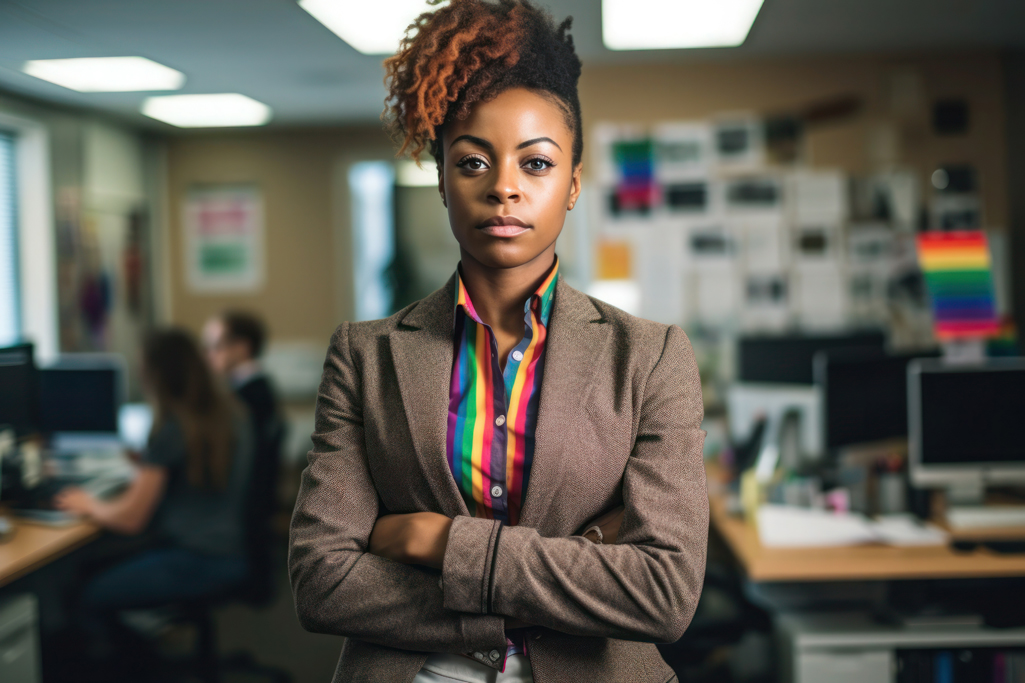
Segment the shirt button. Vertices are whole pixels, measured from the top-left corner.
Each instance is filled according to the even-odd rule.
[[[474,652],[473,655],[475,659],[483,661],[485,657],[484,653],[477,651],[479,652]]]
[[[499,415],[496,419],[495,421],[496,425],[500,427],[504,425],[506,421],[506,417],[503,415]]]
[[[523,358],[523,354],[520,350],[516,350],[512,352],[512,356],[514,360],[518,362],[522,360]]]
[[[499,497],[502,495],[503,491],[502,487],[498,485],[494,485],[491,490],[492,497]]]
[[[497,662],[501,655],[499,651],[497,650],[492,650],[489,654],[489,656],[492,662]]]

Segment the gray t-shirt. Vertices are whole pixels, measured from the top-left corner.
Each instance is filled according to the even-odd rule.
[[[175,419],[169,417],[152,437],[141,459],[145,463],[166,468],[168,472],[167,486],[152,523],[152,529],[173,545],[204,554],[223,556],[240,556],[244,554],[244,506],[252,468],[253,440],[251,425],[247,418],[236,419],[235,429],[235,445],[228,484],[224,489],[200,490],[189,483],[186,471],[186,444],[183,431]]]

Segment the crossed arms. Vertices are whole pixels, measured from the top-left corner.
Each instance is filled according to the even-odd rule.
[[[449,519],[431,512],[379,517],[379,500],[369,474],[363,428],[360,381],[349,350],[348,326],[344,323],[333,336],[318,400],[316,433],[292,521],[289,564],[299,620],[308,630],[352,637],[372,643],[416,651],[447,652],[504,649],[506,629],[531,623],[574,635],[666,642],[678,640],[692,617],[703,580],[707,526],[707,501],[701,457],[701,398],[693,356],[682,330],[669,328],[662,353],[645,384],[636,441],[622,480],[624,507],[599,520],[611,531],[602,545],[583,537],[546,538],[530,527],[502,527],[497,521],[465,517]]]

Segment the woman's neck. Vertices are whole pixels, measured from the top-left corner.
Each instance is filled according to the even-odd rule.
[[[514,268],[494,268],[486,266],[475,260],[463,250],[460,271],[463,282],[469,292],[475,310],[481,320],[497,331],[522,338],[524,331],[524,307],[526,302],[542,283],[555,264],[555,252],[554,245],[529,262]]]

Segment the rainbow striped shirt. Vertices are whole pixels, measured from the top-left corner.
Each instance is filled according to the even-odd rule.
[[[451,382],[447,434],[447,453],[449,466],[471,514],[517,525],[530,476],[540,391],[543,374],[546,335],[558,273],[558,259],[544,281],[524,305],[525,336],[509,355],[504,372],[500,366],[496,339],[491,328],[479,319],[460,275],[457,279],[454,331],[454,360]]]

